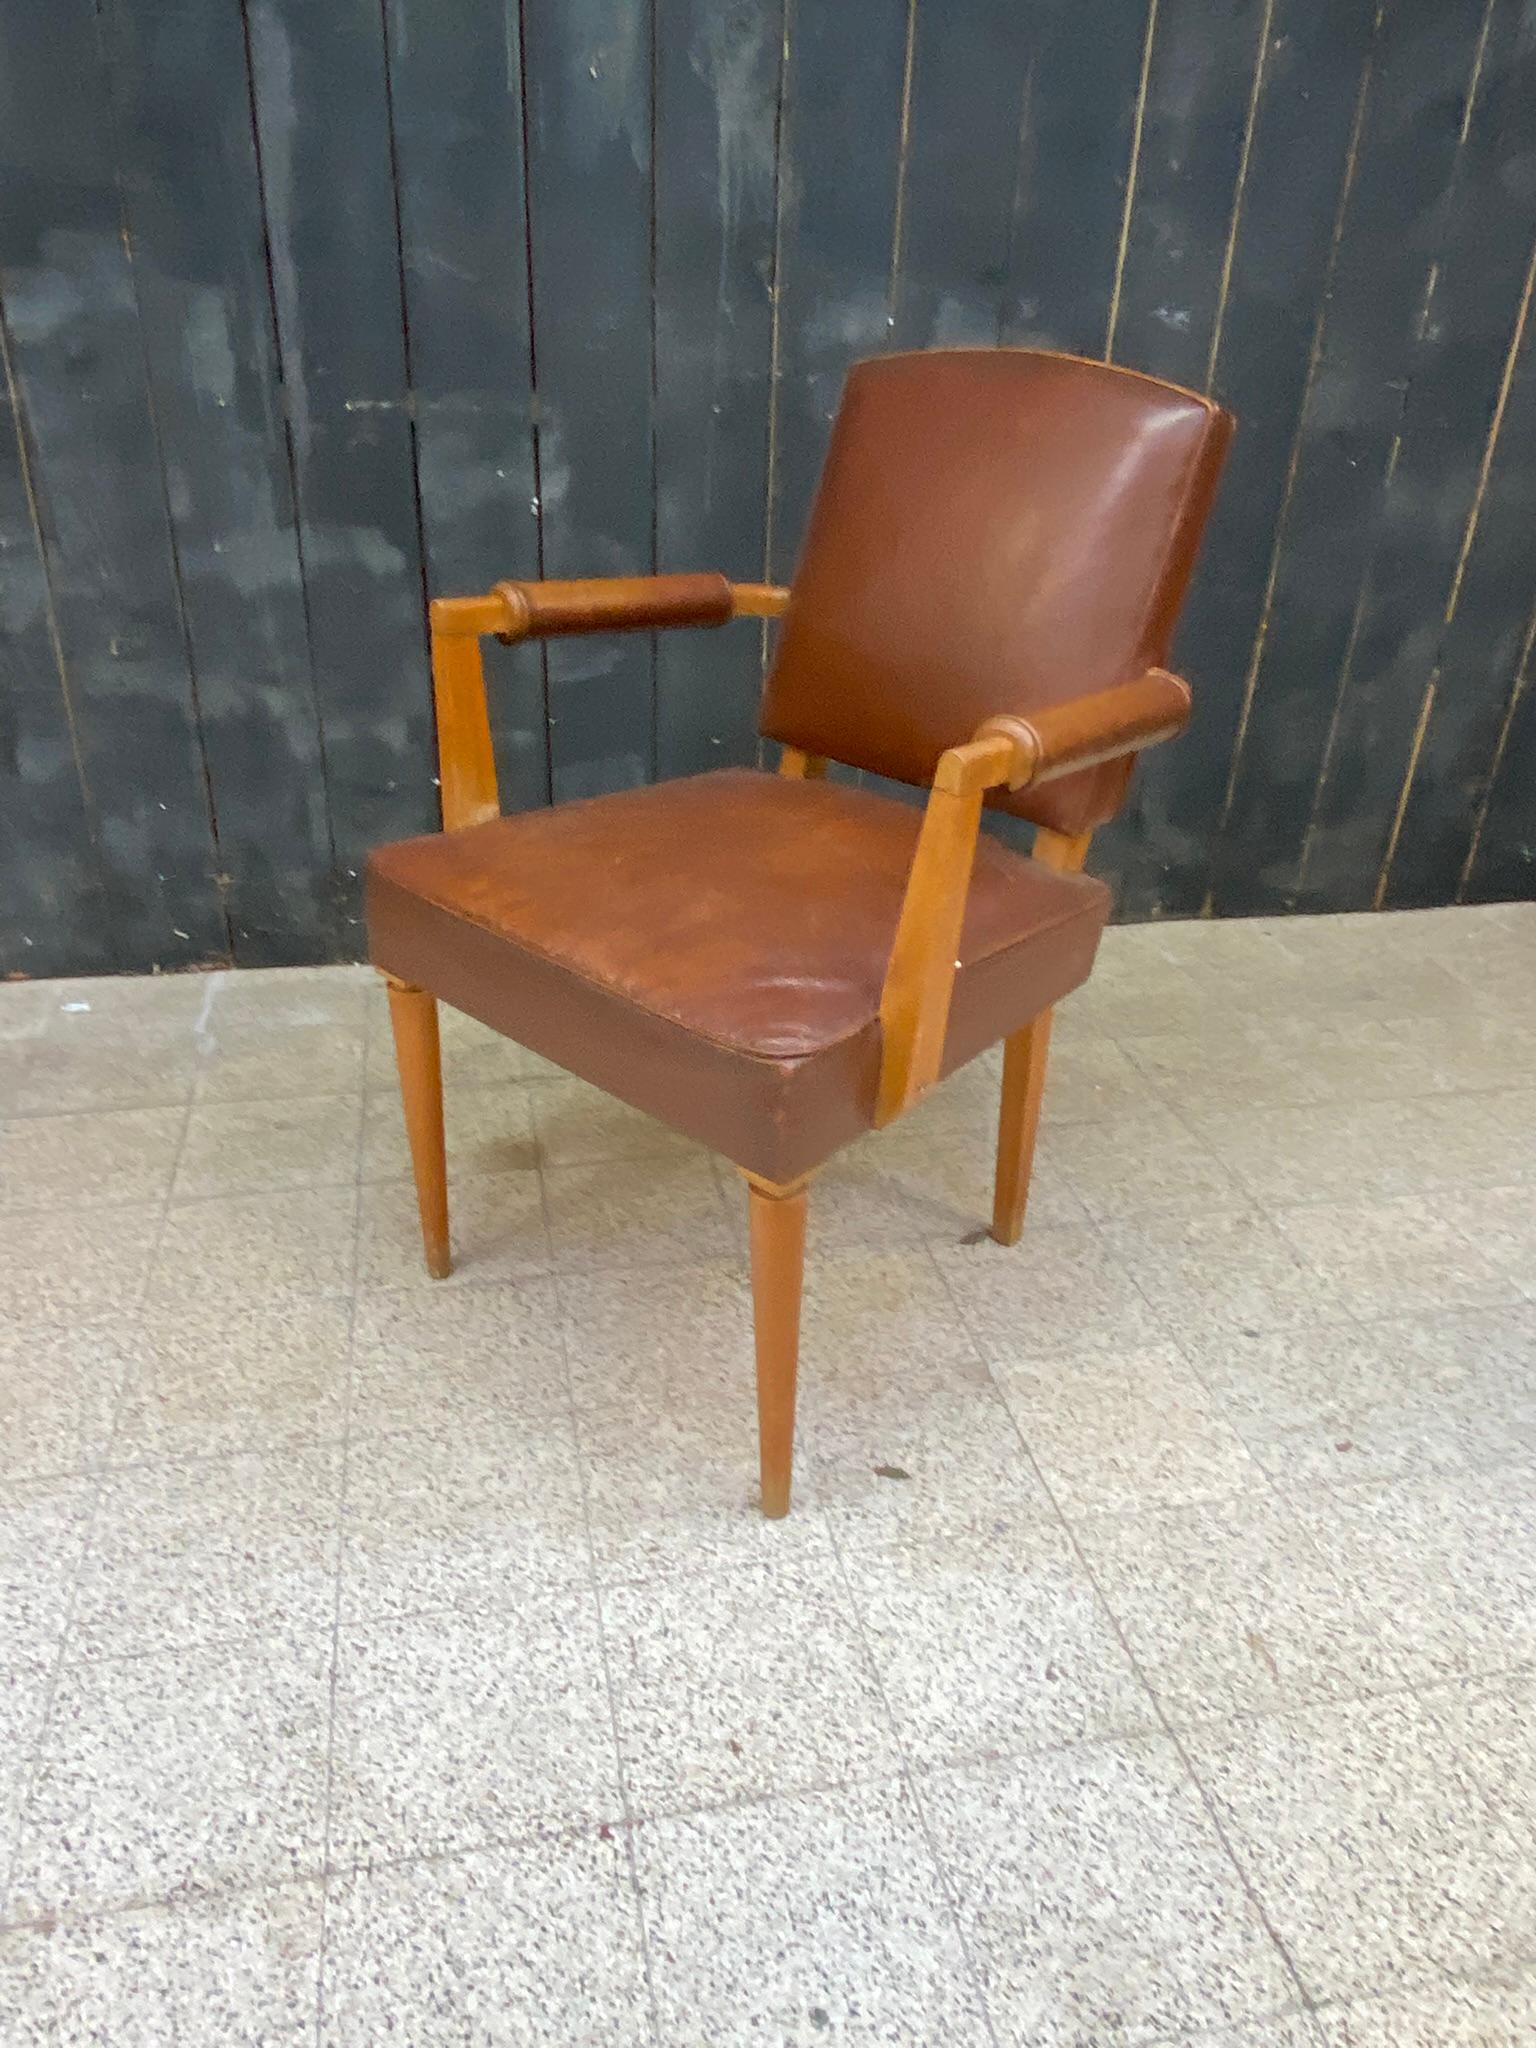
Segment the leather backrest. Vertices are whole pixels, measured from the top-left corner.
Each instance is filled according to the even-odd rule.
[[[1233,422],[1214,402],[1140,374],[1073,357],[1019,349],[958,349],[887,355],[854,365],[840,406],[761,709],[764,736],[911,784],[928,784],[944,749],[969,740],[988,716],[1029,711],[1105,689],[1164,661]],[[996,800],[1000,807],[1063,832],[1082,832],[1114,813],[1130,770],[1123,759]]]

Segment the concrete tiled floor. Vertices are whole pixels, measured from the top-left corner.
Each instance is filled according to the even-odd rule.
[[[0,987],[0,2034],[7,2043],[911,2043],[1023,2048],[1529,2048],[1536,2021],[1536,905],[1394,916],[1115,930],[1094,981],[1062,1010],[1030,1231],[1013,1253],[974,1239],[987,1208],[995,1059],[829,1169],[814,1198],[797,1514],[771,1526],[754,1513],[750,1330],[740,1192],[704,1153],[458,1017],[444,1020],[459,1271],[441,1288],[423,1277],[382,1002],[363,970]]]

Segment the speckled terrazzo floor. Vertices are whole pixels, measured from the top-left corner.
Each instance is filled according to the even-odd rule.
[[[0,2041],[136,2044],[934,2044],[934,2048],[1517,2048],[1536,2034],[1536,906],[1395,916],[1115,930],[1094,981],[1062,1010],[1031,1226],[1016,1252],[972,1239],[987,1210],[996,1065],[985,1061],[829,1172],[814,1194],[797,1514],[780,1526],[756,1517],[742,1198],[703,1153],[445,1012],[458,1274],[440,1287],[422,1276],[382,1002],[362,970],[0,987]]]

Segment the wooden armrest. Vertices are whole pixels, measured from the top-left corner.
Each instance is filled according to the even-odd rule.
[[[1013,761],[1003,780],[1011,790],[1044,783],[1141,749],[1176,735],[1188,721],[1191,701],[1188,683],[1168,672],[1154,667],[1131,681],[1021,717],[1011,715],[989,718],[978,730],[976,740],[1003,738],[1012,743]]]
[[[560,581],[502,582],[495,585],[493,594],[503,600],[507,621],[496,634],[506,644],[528,638],[558,637],[606,632],[724,624],[733,616],[732,587],[723,574],[703,573]]]
[[[875,1122],[882,1126],[910,1107],[936,1083],[941,1069],[959,947],[983,798],[991,788],[1017,789],[1084,769],[1170,737],[1188,721],[1189,688],[1180,678],[1155,668],[1131,682],[1024,717],[1000,716],[985,721],[971,742],[945,751],[935,772],[884,983],[880,1008],[883,1048]]]
[[[435,599],[430,606],[432,628],[440,634],[471,637],[492,635],[509,645],[521,639],[723,623],[735,617],[778,617],[788,608],[789,589],[766,584],[732,583],[720,575],[708,572],[647,577],[497,583],[486,595]]]
[[[717,572],[563,581],[500,582],[484,595],[433,599],[429,609],[443,828],[452,830],[484,822],[500,814],[479,640],[490,634],[509,645],[524,639],[589,633],[722,624],[735,617],[777,617],[789,605],[789,590],[765,584],[734,584]]]

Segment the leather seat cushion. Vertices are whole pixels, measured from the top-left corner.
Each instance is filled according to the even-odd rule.
[[[880,992],[922,815],[918,808],[840,784],[730,769],[387,845],[368,862],[367,909],[372,961],[772,1180],[791,1180],[870,1127],[880,1066]],[[946,1067],[958,1066],[1086,979],[1108,909],[1108,892],[1095,880],[1055,873],[983,835],[978,848],[951,1014]]]

